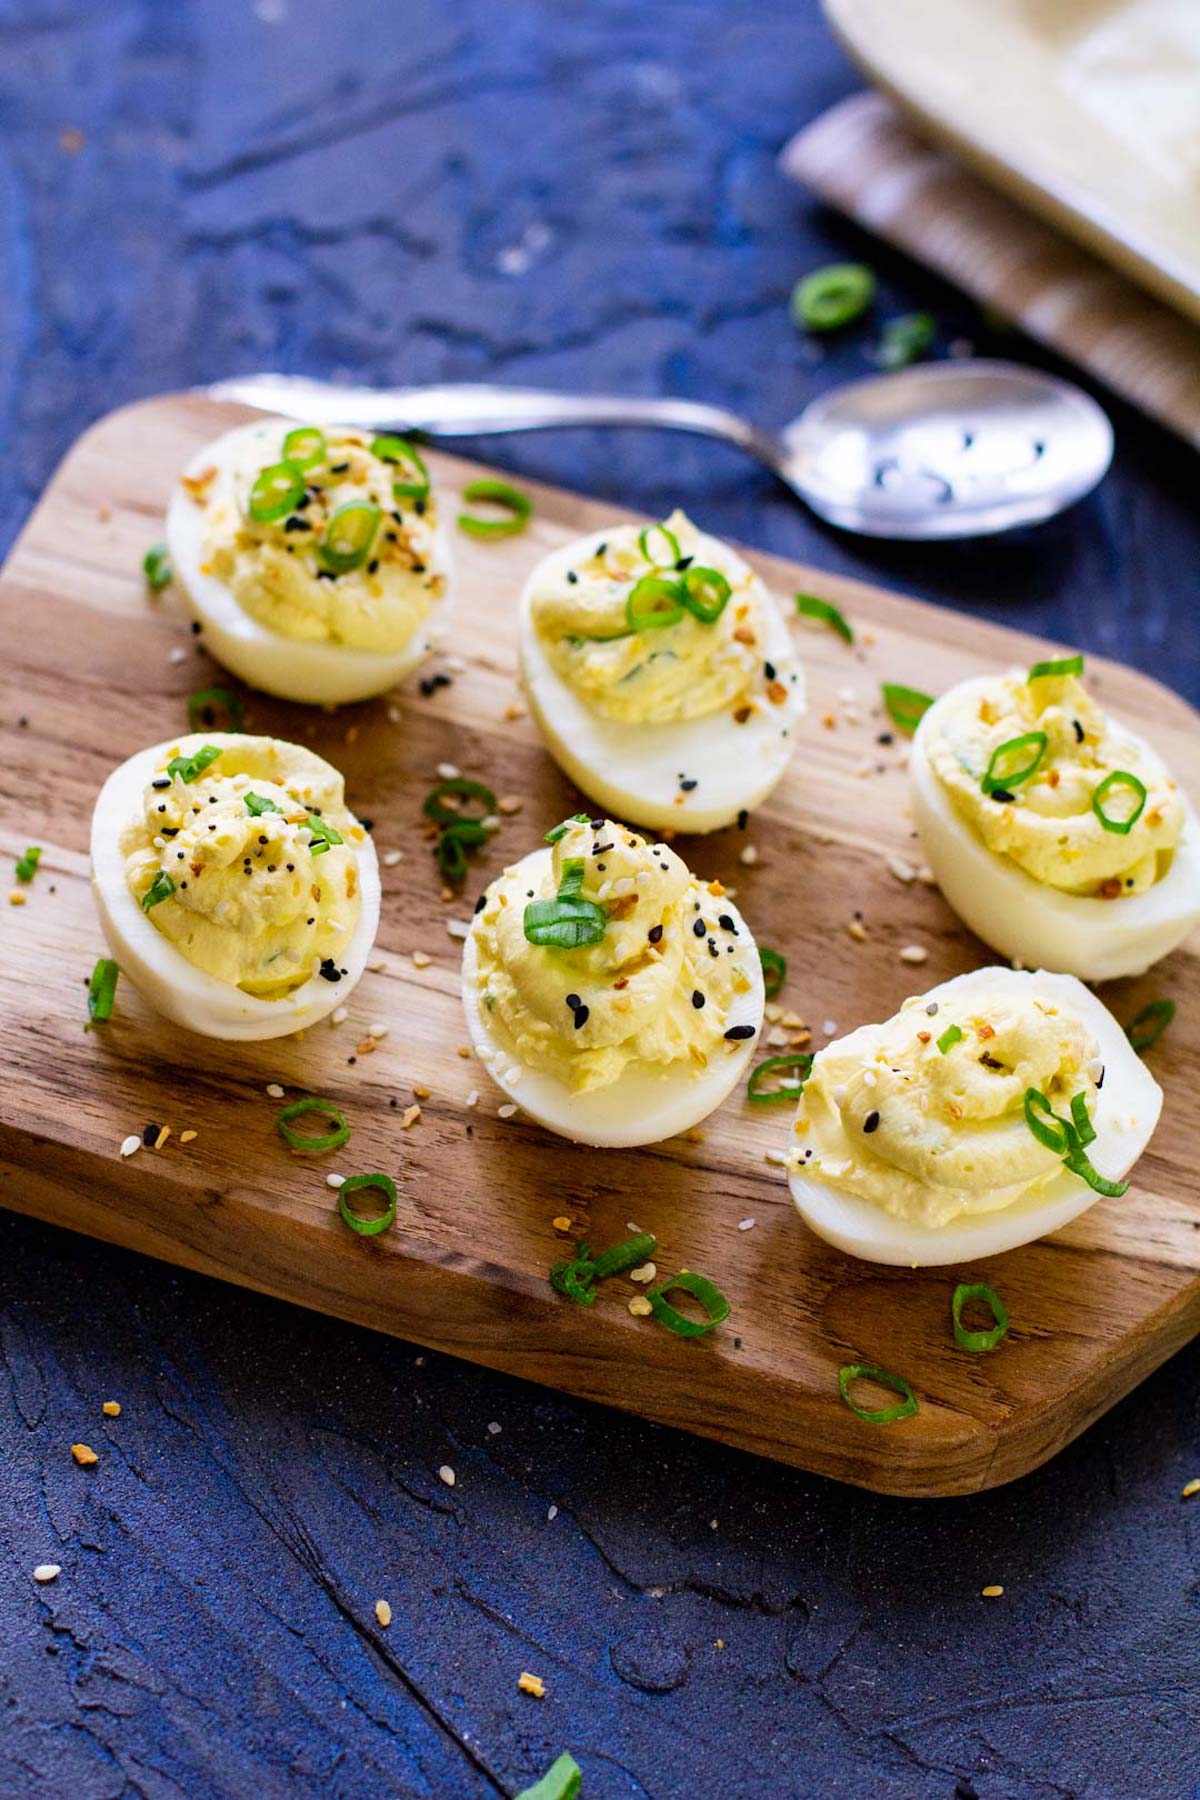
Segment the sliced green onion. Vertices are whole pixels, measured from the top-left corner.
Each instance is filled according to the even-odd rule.
[[[581,1790],[582,1780],[582,1771],[572,1756],[564,1751],[555,1761],[539,1781],[516,1796],[514,1800],[577,1800]]]
[[[1069,1151],[1074,1133],[1073,1128],[1055,1114],[1047,1096],[1036,1088],[1028,1088],[1024,1098],[1024,1112],[1027,1125],[1037,1140],[1056,1154],[1064,1156]]]
[[[23,883],[28,883],[33,880],[40,862],[42,851],[41,846],[29,846],[16,862],[14,871],[17,879]]]
[[[856,320],[867,310],[875,294],[875,276],[867,266],[855,263],[826,265],[810,273],[793,288],[790,306],[793,321],[798,327],[820,332],[838,329]]]
[[[527,941],[543,947],[577,949],[599,942],[603,938],[608,920],[606,909],[592,901],[569,897],[528,902],[523,917],[524,934]]]
[[[884,705],[894,724],[907,733],[913,732],[924,714],[933,703],[932,697],[910,687],[886,682],[881,684],[881,692]]]
[[[274,522],[292,511],[305,494],[307,486],[303,473],[294,463],[283,461],[264,468],[258,475],[250,491],[247,510],[251,519],[263,523]]]
[[[764,997],[768,1000],[773,999],[781,990],[786,980],[787,970],[786,959],[780,954],[768,948],[759,947],[760,962],[764,976]]]
[[[918,1410],[918,1404],[910,1384],[903,1378],[877,1365],[852,1364],[843,1366],[838,1373],[838,1388],[843,1402],[858,1418],[871,1423],[890,1423],[913,1416]],[[857,1380],[870,1380],[903,1396],[899,1404],[875,1410],[860,1408],[850,1396],[850,1385]]]
[[[280,814],[282,810],[272,798],[249,791],[244,796],[247,813],[252,816],[259,817],[269,812]]]
[[[175,885],[171,877],[163,871],[159,871],[141,901],[142,910],[147,914],[156,906],[171,896],[175,891]]]
[[[218,724],[212,713],[217,709],[223,709],[228,717],[229,723],[226,729],[233,733],[242,732],[245,719],[245,707],[240,698],[224,686],[212,686],[197,691],[190,696],[187,703],[188,718],[191,729],[196,731],[203,727],[211,729]]]
[[[1145,809],[1148,797],[1147,789],[1140,779],[1128,771],[1114,770],[1096,787],[1091,799],[1091,807],[1105,830],[1120,835],[1128,834]],[[1121,788],[1129,789],[1136,797],[1135,809],[1125,818],[1114,817],[1103,810],[1103,802],[1111,792]]]
[[[1084,657],[1081,652],[1069,657],[1039,661],[1030,667],[1027,678],[1030,683],[1038,678],[1082,675],[1084,668]]]
[[[311,834],[310,852],[313,856],[327,853],[332,846],[342,846],[345,840],[334,827],[317,814],[310,814],[304,822]]]
[[[152,591],[159,591],[166,587],[173,579],[173,568],[167,547],[164,543],[157,543],[148,549],[143,557],[142,569],[148,585]]]
[[[964,1031],[956,1024],[950,1024],[937,1040],[937,1048],[942,1055],[946,1055],[954,1046],[964,1038]]]
[[[397,1190],[394,1181],[386,1174],[373,1173],[350,1176],[338,1188],[338,1205],[343,1220],[356,1233],[367,1236],[379,1234],[390,1227],[395,1219],[397,1207]],[[383,1213],[365,1216],[351,1209],[347,1197],[352,1194],[375,1189],[382,1191],[387,1203]]]
[[[1141,1009],[1126,1028],[1126,1035],[1131,1045],[1139,1055],[1143,1055],[1159,1038],[1174,1019],[1177,1010],[1175,1001],[1169,998],[1163,998],[1151,1002]]]
[[[277,1128],[287,1144],[295,1151],[305,1153],[319,1153],[340,1147],[349,1140],[350,1130],[343,1113],[337,1106],[318,1097],[306,1097],[286,1105],[277,1116]],[[292,1121],[314,1113],[333,1121],[333,1129],[318,1135],[309,1135],[293,1129]]]
[[[544,843],[551,845],[556,844],[566,835],[570,828],[571,824],[585,824],[590,823],[590,816],[587,812],[571,816],[569,820],[564,821],[554,827],[545,834]]]
[[[952,1324],[955,1338],[960,1347],[973,1353],[991,1352],[1008,1332],[1009,1320],[1006,1309],[998,1293],[986,1284],[959,1284],[954,1291],[952,1302]],[[994,1324],[990,1329],[979,1331],[968,1330],[962,1323],[962,1313],[965,1306],[973,1302],[980,1302],[987,1305],[992,1313]]]
[[[1007,792],[1029,780],[1041,764],[1048,745],[1047,733],[1036,730],[1018,736],[998,745],[992,754],[980,785],[983,793],[989,796],[998,791]],[[1001,767],[1005,763],[1011,763],[1022,755],[1027,756],[1024,762],[1017,761],[1013,767]]]
[[[637,632],[674,625],[683,618],[685,609],[682,597],[682,584],[657,575],[642,577],[633,587],[627,597],[625,611],[626,621],[632,631]]]
[[[463,820],[444,829],[437,843],[436,854],[439,868],[447,880],[454,882],[464,879],[467,871],[466,848],[476,848],[487,842],[490,835],[483,825],[473,820]]]
[[[811,1071],[813,1058],[811,1053],[800,1051],[770,1058],[758,1064],[750,1073],[747,1089],[747,1099],[752,1103],[761,1105],[796,1099]],[[799,1071],[799,1080],[775,1087],[764,1088],[762,1084],[766,1077],[782,1070]]]
[[[327,443],[324,433],[316,426],[299,426],[288,432],[283,441],[282,450],[284,461],[305,472],[327,460]]]
[[[479,820],[494,815],[497,803],[495,792],[485,784],[466,777],[457,776],[441,780],[423,802],[423,812],[441,826],[449,826],[476,815],[464,814],[460,808],[444,805],[446,796],[456,796],[477,801],[480,805]]]
[[[854,643],[854,630],[841,611],[831,603],[817,596],[799,593],[795,597],[798,614],[825,624],[831,628],[849,644]]]
[[[119,975],[119,964],[110,958],[99,958],[96,963],[89,984],[87,1000],[89,1019],[94,1023],[107,1021],[112,1015]]]
[[[591,1305],[595,1298],[595,1286],[599,1281],[621,1274],[646,1262],[657,1250],[657,1239],[650,1233],[639,1233],[613,1246],[593,1258],[589,1244],[577,1244],[575,1258],[553,1266],[550,1275],[551,1284],[558,1292],[582,1305]]]
[[[339,506],[330,517],[317,552],[319,560],[326,569],[335,574],[348,573],[362,566],[369,556],[382,518],[381,509],[373,502],[357,498]]]
[[[193,784],[221,755],[221,749],[207,744],[189,756],[175,756],[166,764],[166,773],[172,777],[178,777],[186,784]]]
[[[401,478],[393,480],[393,494],[395,498],[421,500],[428,496],[430,485],[430,477],[420,452],[410,440],[394,434],[379,434],[374,438],[370,447],[373,455],[386,463],[401,465],[406,472]]]
[[[1072,1096],[1071,1105],[1072,1122],[1080,1145],[1084,1147],[1095,1141],[1097,1135],[1087,1110],[1086,1096],[1082,1091]]]
[[[681,558],[681,548],[677,537],[665,524],[655,524],[641,530],[638,537],[639,548],[646,561],[659,566],[674,566]],[[659,534],[666,544],[666,554],[657,556],[651,546],[655,532]]]
[[[585,872],[585,861],[581,858],[568,858],[563,861],[557,896],[561,899],[576,898],[581,894]]]
[[[727,1319],[731,1310],[729,1301],[713,1283],[703,1276],[689,1271],[682,1271],[671,1280],[648,1292],[647,1297],[654,1317],[669,1330],[682,1337],[693,1338],[705,1335]],[[688,1293],[700,1304],[706,1316],[703,1321],[698,1321],[679,1311],[665,1297],[676,1290]]]
[[[933,343],[936,331],[936,319],[928,311],[918,311],[889,320],[883,328],[878,349],[879,365],[888,371],[906,367],[921,358]]]
[[[727,578],[718,570],[702,566],[692,566],[684,573],[679,590],[680,597],[685,608],[703,624],[713,624],[720,618],[732,594],[732,588]]]
[[[510,516],[498,518],[483,518],[467,513],[459,513],[457,522],[460,529],[475,537],[491,539],[517,535],[525,529],[533,511],[532,501],[524,492],[504,481],[484,479],[472,482],[463,489],[462,498],[470,503],[489,502],[506,509]]]
[[[1064,1166],[1085,1181],[1091,1189],[1102,1196],[1115,1198],[1123,1196],[1127,1191],[1130,1184],[1125,1180],[1115,1182],[1101,1176],[1091,1163],[1082,1147],[1076,1146],[1064,1158]]]

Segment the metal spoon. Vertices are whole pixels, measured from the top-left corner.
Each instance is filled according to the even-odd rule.
[[[759,428],[723,409],[694,401],[638,396],[582,395],[475,383],[386,390],[347,386],[280,374],[249,375],[215,384],[208,396],[315,423],[418,431],[434,438],[458,438],[578,426],[655,427],[721,439],[756,457],[829,523],[864,535],[895,539],[946,539],[992,534],[1047,519],[1080,499],[1100,481],[1111,461],[1114,435],[1107,416],[1091,397],[1062,379],[1008,362],[979,360],[923,364],[840,387],[814,402],[776,434]]]

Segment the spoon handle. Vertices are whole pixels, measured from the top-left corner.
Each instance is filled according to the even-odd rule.
[[[373,389],[328,383],[292,375],[262,374],[230,379],[208,388],[209,396],[320,424],[348,424],[417,431],[441,438],[470,437],[570,427],[605,426],[662,428],[720,439],[777,468],[780,452],[771,436],[722,408],[687,400],[643,396],[585,395],[530,388],[512,388],[483,384],[450,384],[417,388]]]

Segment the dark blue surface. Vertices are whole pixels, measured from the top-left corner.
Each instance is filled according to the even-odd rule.
[[[0,1214],[0,1792],[102,1797],[511,1795],[568,1746],[586,1768],[585,1798],[765,1795],[1119,1800],[1200,1793],[1197,1506],[1177,1497],[1199,1464],[1196,1350],[1179,1358],[1042,1473],[971,1502],[904,1504],[836,1488]],[[779,422],[834,380],[869,368],[869,335],[811,361],[786,320],[792,280],[832,254],[865,252],[884,275],[883,312],[932,304],[949,339],[1035,356],[1021,341],[988,339],[972,307],[810,205],[779,178],[773,160],[789,133],[856,84],[810,2],[706,0],[258,0],[0,0],[0,535],[6,545],[73,436],[93,417],[133,396],[264,366],[404,381],[478,377],[705,396]],[[659,512],[680,500],[715,530],[1119,655],[1200,696],[1196,460],[1165,433],[1117,408],[1118,460],[1102,491],[1068,517],[1019,539],[929,550],[864,545],[826,532],[751,467],[710,445],[580,434],[490,448],[510,466]],[[81,1437],[103,1452],[98,1471],[77,1470],[65,1448]],[[29,1571],[44,1559],[64,1564],[56,1586],[35,1590]],[[542,1703],[515,1690],[524,1668],[547,1679]],[[385,1633],[372,1616],[381,1595],[396,1613]],[[115,1425],[98,1415],[109,1394],[125,1407]]]

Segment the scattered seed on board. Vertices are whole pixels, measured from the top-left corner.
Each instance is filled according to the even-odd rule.
[[[284,1097],[285,1090],[279,1083],[270,1083],[266,1088],[266,1094],[273,1099],[280,1099]]]
[[[396,866],[402,860],[403,852],[394,849],[386,852],[383,857],[383,861],[385,866],[390,868]]]
[[[430,956],[422,951],[413,951],[411,958],[414,967],[420,970],[430,966],[432,960]]]
[[[179,1142],[182,1144],[186,1144],[195,1140],[198,1135],[197,1131],[193,1129],[189,1129],[181,1132]]]
[[[647,1284],[655,1279],[657,1272],[655,1263],[648,1262],[638,1267],[630,1270],[629,1275],[630,1280],[639,1284]]]
[[[499,1435],[503,1429],[499,1422],[493,1421],[488,1424],[487,1429],[490,1435]]]
[[[754,1228],[756,1224],[756,1219],[749,1217],[740,1221],[737,1227],[739,1231],[744,1232]]]
[[[122,1158],[128,1158],[141,1148],[142,1140],[140,1134],[130,1134],[123,1141],[120,1147],[120,1154]]]
[[[342,1024],[347,1020],[349,1015],[347,1006],[340,1006],[335,1009],[331,1015],[331,1025],[336,1026]]]
[[[470,922],[451,918],[446,921],[446,928],[449,935],[454,939],[465,940],[469,934],[470,928]]]
[[[341,1174],[333,1173],[329,1173],[326,1177],[326,1185],[333,1189],[340,1189],[344,1184],[347,1178]]]
[[[758,861],[758,853],[757,848],[751,844],[745,846],[739,854],[739,859],[740,863],[746,866],[753,866]]]
[[[547,1517],[548,1521],[552,1522],[558,1515],[558,1506],[553,1504],[548,1508]]]
[[[478,1105],[479,1095],[479,1091],[473,1089],[467,1094],[465,1103],[467,1108],[473,1109]]]
[[[453,780],[458,778],[460,774],[458,766],[450,762],[442,762],[437,765],[436,773],[440,780]]]
[[[375,1616],[380,1626],[386,1628],[392,1623],[392,1608],[386,1599],[378,1599],[375,1604]]]
[[[508,1103],[500,1106],[497,1110],[497,1117],[504,1119],[510,1119],[517,1113],[518,1109],[516,1105],[512,1103]]]
[[[368,1027],[368,1036],[373,1039],[379,1041],[387,1037],[390,1029],[388,1025],[376,1022]]]
[[[61,1565],[48,1563],[35,1566],[32,1572],[34,1581],[40,1584],[54,1582],[61,1572]]]
[[[632,1297],[628,1303],[628,1311],[635,1316],[647,1316],[651,1314],[652,1308],[649,1299],[644,1295],[639,1294]]]
[[[927,948],[914,944],[903,946],[899,953],[899,959],[903,962],[909,964],[923,964],[928,958]]]
[[[456,1481],[456,1477],[454,1469],[448,1465],[440,1465],[438,1472],[440,1480],[449,1487],[455,1486]]]
[[[401,1119],[401,1128],[408,1131],[421,1117],[421,1108],[419,1104],[414,1104],[406,1109]]]

